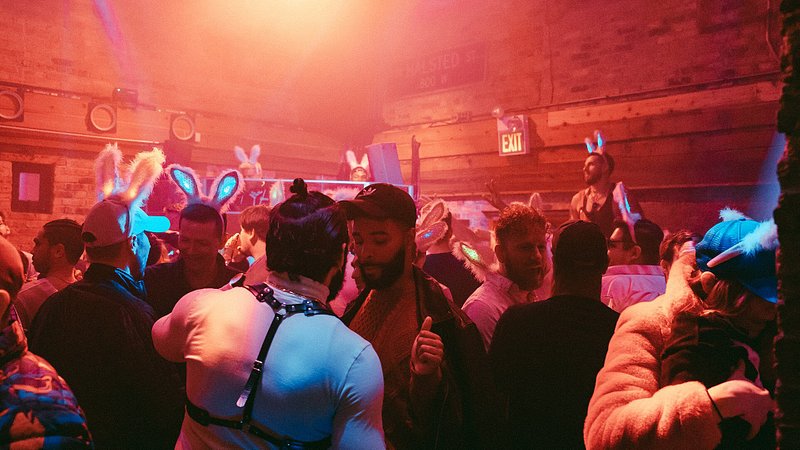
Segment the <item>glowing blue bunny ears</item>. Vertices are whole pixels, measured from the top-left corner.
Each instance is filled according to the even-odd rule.
[[[214,181],[210,189],[211,195],[206,195],[203,191],[197,175],[193,169],[176,164],[172,164],[167,167],[167,172],[180,189],[185,193],[189,204],[200,203],[204,204],[213,208],[221,214],[227,211],[232,203],[244,189],[245,185],[244,179],[241,173],[236,170],[231,170],[221,173]]]

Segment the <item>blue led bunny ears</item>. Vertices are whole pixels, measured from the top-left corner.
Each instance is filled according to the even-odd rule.
[[[245,188],[245,183],[242,174],[236,170],[231,170],[221,173],[214,181],[209,190],[210,196],[203,192],[198,176],[193,169],[176,164],[172,164],[167,167],[167,172],[176,184],[186,195],[189,204],[200,203],[212,207],[221,214],[227,211],[232,203]]]

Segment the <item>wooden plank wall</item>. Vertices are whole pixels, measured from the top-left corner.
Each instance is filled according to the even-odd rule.
[[[498,156],[496,122],[492,119],[450,125],[388,130],[375,136],[375,142],[397,142],[404,176],[410,178],[410,144],[412,134],[421,142],[421,193],[457,200],[476,200],[486,191],[484,183],[494,179],[499,190],[512,199],[524,200],[531,192],[541,192],[549,216],[555,221],[566,219],[569,198],[584,185],[581,171],[586,152],[583,140],[596,129],[602,130],[608,142],[607,149],[617,162],[613,179],[622,181],[642,203],[647,216],[667,229],[690,228],[702,232],[714,223],[717,209],[729,205],[747,211],[761,183],[761,170],[775,135],[774,129],[779,89],[775,81],[753,83],[644,99],[601,103],[531,112],[529,116],[531,155],[504,157]],[[492,207],[485,208],[490,215]]]

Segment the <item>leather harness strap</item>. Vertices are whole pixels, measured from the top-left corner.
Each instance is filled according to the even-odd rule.
[[[273,290],[265,283],[254,286],[245,286],[256,298],[259,302],[268,304],[275,312],[274,318],[266,335],[245,386],[237,402],[237,407],[244,407],[241,421],[231,420],[214,417],[206,410],[194,404],[187,399],[186,408],[188,415],[195,421],[204,426],[213,425],[242,430],[261,438],[283,449],[322,449],[331,447],[331,436],[321,440],[310,442],[304,442],[275,436],[251,424],[252,414],[255,398],[263,372],[263,366],[269,349],[279,326],[287,316],[302,312],[305,316],[324,315],[334,315],[329,309],[315,300],[307,299],[298,304],[284,304],[275,299]],[[285,314],[279,314],[282,309]]]

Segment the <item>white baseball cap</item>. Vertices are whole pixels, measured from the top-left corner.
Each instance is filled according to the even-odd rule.
[[[154,232],[163,232],[168,230],[170,226],[169,218],[162,216],[150,216],[137,206],[131,206],[117,198],[111,197],[94,205],[86,216],[82,229],[82,239],[86,247],[103,247],[122,242],[128,238],[139,234],[145,231]]]

